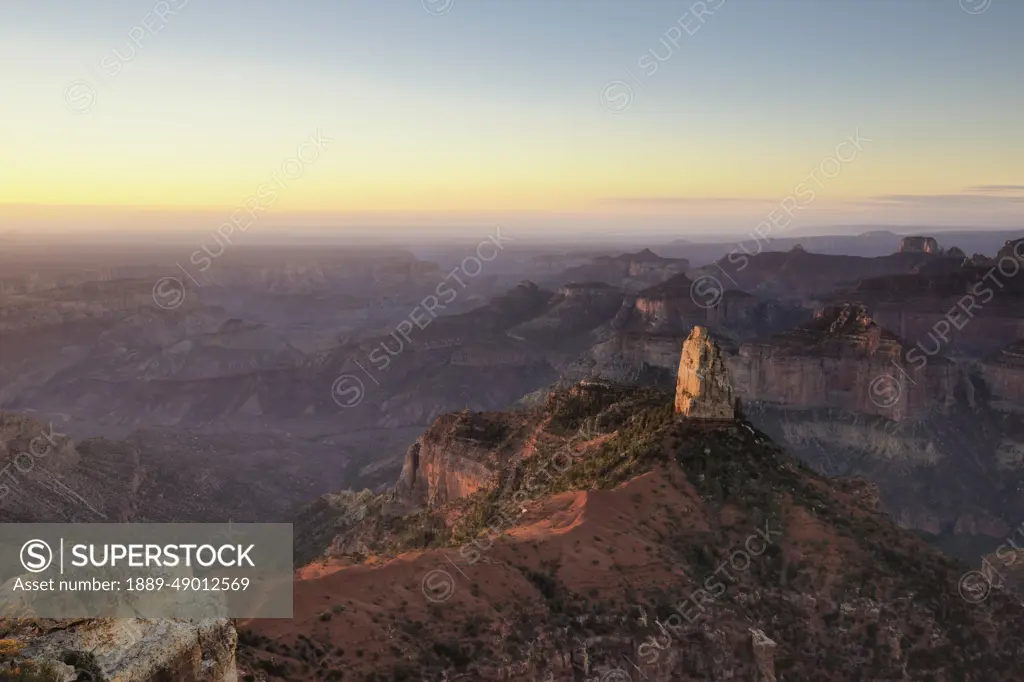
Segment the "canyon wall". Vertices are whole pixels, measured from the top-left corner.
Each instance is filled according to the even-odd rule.
[[[900,253],[939,253],[940,249],[935,238],[924,236],[909,236],[901,239],[899,250]]]
[[[982,374],[991,393],[995,406],[1002,409],[1024,412],[1024,339],[999,351],[980,365]]]
[[[742,344],[737,355],[730,357],[727,364],[736,392],[744,402],[763,402],[795,408],[835,408],[885,417],[897,421],[920,418],[937,408],[953,405],[958,372],[954,364],[940,358],[932,358],[922,370],[913,368],[904,363],[904,344],[894,335],[876,324],[861,307],[845,305],[826,308],[809,324],[775,336],[767,341]]]
[[[492,419],[485,413],[466,412],[441,415],[414,444],[409,447],[396,488],[396,499],[410,505],[435,507],[471,494],[478,490],[495,484],[500,456],[499,450],[508,435],[508,425],[499,420]]]
[[[911,344],[920,343],[924,349],[930,350],[940,346],[946,354],[959,352],[975,354],[997,350],[1017,339],[1024,338],[1024,310],[1014,310],[1001,306],[990,306],[968,321],[962,314],[958,314],[955,301],[947,305],[910,308],[906,305],[892,304],[878,304],[871,306],[871,317],[881,326],[890,330]],[[949,341],[944,341],[936,334],[950,319],[950,309],[954,310],[952,316],[962,328],[952,329],[947,335]]]

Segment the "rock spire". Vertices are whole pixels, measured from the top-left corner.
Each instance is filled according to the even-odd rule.
[[[675,406],[676,413],[687,418],[710,420],[731,420],[735,418],[735,403],[722,352],[711,336],[707,328],[698,325],[694,327],[683,345],[677,379]]]

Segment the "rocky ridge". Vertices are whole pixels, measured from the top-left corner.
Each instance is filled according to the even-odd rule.
[[[816,253],[797,248],[786,251],[763,251],[763,245],[756,243],[741,245],[713,264],[688,272],[691,278],[712,283],[723,290],[737,289],[760,296],[788,300],[813,298],[825,292],[848,288],[865,278],[910,273],[925,265],[945,258],[941,254],[911,251],[876,257],[847,256]]]
[[[543,404],[517,413],[463,414],[438,426],[438,434],[477,433],[472,458],[489,463],[490,473],[478,488],[460,487],[444,502],[385,517],[372,512],[341,530],[362,537],[367,556],[327,556],[305,568],[297,585],[295,622],[252,621],[243,625],[241,665],[264,670],[273,655],[272,679],[314,680],[316,668],[395,678],[500,680],[514,676],[562,682],[584,679],[645,679],[657,682],[720,679],[845,681],[852,679],[1016,681],[1016,660],[1024,651],[1014,628],[1024,609],[998,589],[983,603],[967,603],[956,590],[965,568],[894,526],[878,509],[878,492],[864,480],[832,480],[817,475],[780,449],[742,417],[711,421],[677,413],[672,394],[596,381],[551,394]],[[690,349],[699,371],[721,372],[713,342],[700,335]],[[448,474],[439,468],[432,475],[438,490]],[[727,376],[706,376],[712,386],[729,382]],[[355,660],[338,650],[364,652]],[[689,375],[676,381],[691,387]]]
[[[686,259],[674,258],[664,258],[646,248],[636,253],[626,253],[615,256],[598,256],[588,263],[570,268],[550,279],[550,283],[557,286],[573,282],[600,281],[621,288],[628,292],[634,292],[683,272],[689,268],[689,263]]]
[[[237,635],[234,625],[230,619],[185,620],[175,619],[91,619],[70,621],[46,619],[5,619],[0,619],[0,641],[3,645],[0,655],[0,680],[28,680],[32,674],[45,675],[34,679],[61,682],[237,682],[236,658]],[[18,676],[7,676],[14,668],[21,671]]]

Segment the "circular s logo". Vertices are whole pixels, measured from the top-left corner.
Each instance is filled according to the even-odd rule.
[[[610,113],[622,113],[633,103],[634,95],[632,88],[626,82],[619,80],[608,82],[601,91],[600,101],[603,108]]]
[[[869,385],[869,396],[872,403],[880,408],[886,409],[890,408],[900,400],[902,393],[902,387],[896,377],[888,374],[876,376]]]
[[[973,604],[977,604],[986,600],[989,596],[992,589],[992,582],[984,572],[976,570],[966,572],[962,575],[958,583],[958,591],[962,599],[967,602]]]
[[[64,92],[63,99],[65,107],[71,112],[77,114],[83,114],[89,112],[94,106],[96,102],[96,90],[91,84],[83,80],[76,80],[67,86]]]
[[[427,13],[436,16],[440,16],[449,12],[455,3],[455,0],[422,0],[423,7]]]
[[[53,558],[53,554],[51,548],[45,541],[35,539],[27,542],[22,546],[20,554],[21,563],[26,570],[33,573],[38,573],[46,570],[51,565]]]
[[[343,408],[349,408],[357,406],[361,403],[365,394],[365,386],[361,380],[356,376],[351,374],[345,374],[338,377],[333,383],[331,389],[332,398],[336,404]]]
[[[186,295],[186,290],[182,281],[174,277],[163,277],[154,284],[152,293],[153,299],[156,305],[165,310],[172,310],[177,308],[184,302]]]
[[[455,590],[455,582],[451,575],[446,571],[442,569],[435,569],[428,572],[423,578],[421,582],[421,587],[424,595],[430,602],[439,603],[447,601],[451,597]]]
[[[977,15],[986,11],[992,5],[992,0],[960,0],[960,7],[967,13]]]
[[[691,300],[698,306],[702,308],[709,309],[716,307],[721,300],[724,294],[724,288],[719,280],[713,276],[709,275],[702,275],[692,282],[690,289]]]

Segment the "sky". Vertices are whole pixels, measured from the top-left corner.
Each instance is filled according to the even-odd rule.
[[[1024,39],[1024,3],[1017,0],[460,0],[90,0],[33,0],[0,7],[0,229],[196,229],[245,205],[267,226],[466,228],[495,221],[529,229],[643,230],[683,235],[755,224],[803,185],[815,191],[796,217],[805,224],[928,225],[1024,228]]]

